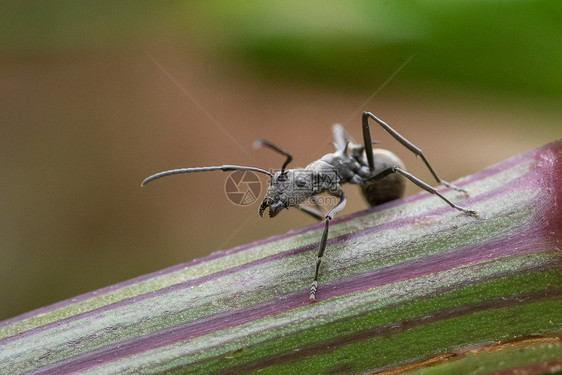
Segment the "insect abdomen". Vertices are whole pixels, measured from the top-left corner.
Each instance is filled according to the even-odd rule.
[[[396,199],[401,198],[404,194],[406,186],[406,181],[404,177],[397,173],[392,173],[382,179],[363,184],[361,184],[362,193],[368,203],[371,207]],[[373,149],[375,171],[379,172],[389,167],[396,166],[404,170],[405,170],[404,164],[402,162],[395,154],[387,150],[381,149]]]

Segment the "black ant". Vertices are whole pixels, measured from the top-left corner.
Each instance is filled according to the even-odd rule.
[[[269,207],[269,216],[273,218],[284,209],[295,207],[319,220],[324,220],[325,224],[319,247],[314,278],[310,291],[310,301],[316,301],[319,270],[326,245],[330,221],[346,206],[346,197],[341,187],[345,182],[360,185],[366,200],[372,206],[402,197],[404,192],[407,179],[428,192],[436,195],[452,207],[468,215],[479,216],[476,211],[460,207],[449,200],[431,186],[406,171],[402,162],[395,154],[383,149],[373,149],[369,126],[369,117],[375,121],[394,138],[423,161],[437,182],[457,191],[467,194],[465,190],[439,178],[432,168],[420,149],[370,112],[364,112],[362,116],[363,145],[355,143],[340,125],[334,125],[333,129],[335,152],[324,155],[304,168],[285,169],[292,159],[290,154],[266,140],[259,140],[253,145],[257,148],[265,146],[287,157],[280,171],[274,173],[258,168],[245,166],[227,165],[208,167],[186,168],[170,170],[155,174],[143,180],[142,185],[162,177],[176,174],[215,171],[234,171],[239,170],[256,172],[268,175],[271,179],[267,192],[259,207],[259,215],[263,217],[264,211]],[[327,193],[339,199],[338,203],[324,215],[318,210],[302,204],[312,198],[321,193]]]

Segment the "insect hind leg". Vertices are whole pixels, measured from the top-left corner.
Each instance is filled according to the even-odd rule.
[[[468,215],[478,217],[478,212],[474,210],[467,209],[457,205],[445,197],[434,188],[418,178],[411,174],[403,170],[398,167],[393,166],[385,169],[371,177],[364,180],[364,182],[375,181],[383,178],[393,173],[398,173],[402,175],[419,187],[423,189],[432,194],[436,195],[452,207]]]
[[[447,187],[463,193],[468,194],[466,190],[459,187],[449,182],[440,179],[433,169],[420,148],[409,141],[403,136],[383,121],[370,112],[364,112],[362,118],[363,135],[366,154],[369,166],[371,170],[374,170],[373,150],[369,126],[369,118],[373,119],[379,125],[401,144],[417,156],[419,156],[437,182],[442,184]]]

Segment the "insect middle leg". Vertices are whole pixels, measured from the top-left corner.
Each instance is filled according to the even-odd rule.
[[[301,204],[302,205],[297,206],[298,209],[314,218],[318,220],[320,220],[324,219],[324,217],[321,211]]]
[[[439,178],[424,155],[422,150],[409,141],[383,121],[370,112],[364,112],[362,118],[363,135],[366,155],[370,169],[374,171],[373,151],[368,119],[370,118],[375,121],[395,139],[405,147],[416,155],[420,157],[430,172],[437,182],[442,184],[447,187],[454,189],[454,190],[468,194],[467,191],[453,184]]]

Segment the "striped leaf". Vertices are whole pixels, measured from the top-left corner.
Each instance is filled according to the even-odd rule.
[[[462,214],[426,192],[333,220],[321,272],[317,303],[309,303],[308,296],[319,241],[323,227],[321,223],[225,251],[63,301],[0,323],[0,373],[60,374],[73,372],[106,374],[169,373],[203,374],[216,373],[237,374],[261,370],[260,373],[356,373],[398,370],[432,374],[436,373],[491,372],[514,368],[550,370],[561,364],[562,306],[562,140],[490,167],[456,183],[470,191],[469,198],[443,187],[439,190],[452,201],[480,212],[478,218]]]

